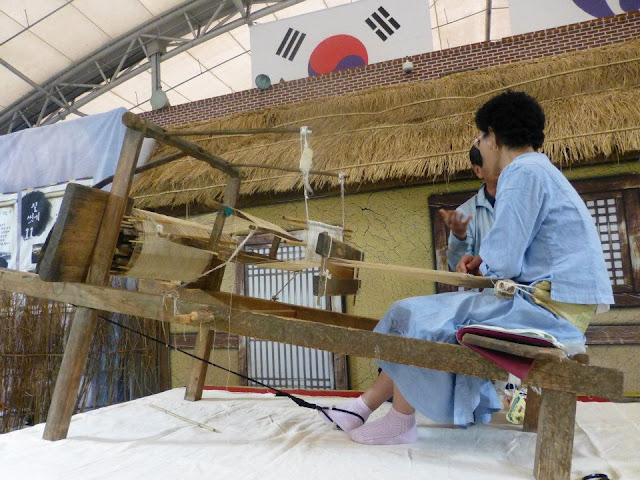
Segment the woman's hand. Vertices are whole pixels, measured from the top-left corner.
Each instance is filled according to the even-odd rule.
[[[481,257],[477,256],[468,255],[464,255],[460,260],[456,266],[456,272],[469,274],[477,276],[483,276],[479,269],[480,266],[483,261]]]
[[[464,241],[467,235],[467,227],[472,217],[468,216],[466,219],[463,214],[455,210],[448,210],[440,209],[439,211],[446,225],[459,240]]]

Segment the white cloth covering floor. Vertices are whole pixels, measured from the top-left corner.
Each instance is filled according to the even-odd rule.
[[[437,426],[423,417],[418,416],[419,438],[416,444],[393,446],[366,446],[353,443],[347,435],[326,425],[315,411],[298,407],[290,400],[269,394],[224,392],[206,390],[202,400],[194,403],[183,400],[184,389],[174,389],[160,394],[74,416],[67,439],[56,442],[42,440],[44,423],[0,436],[0,479],[63,480],[118,479],[198,479],[212,478],[276,480],[291,479],[434,479],[461,480],[532,479],[536,436],[503,421],[504,414],[496,414],[494,423],[462,429]],[[572,479],[593,473],[607,473],[612,480],[640,480],[640,403],[578,403]],[[335,397],[304,397],[317,403],[344,405],[351,399]],[[154,406],[217,429],[219,433],[192,424],[158,409]],[[391,405],[385,403],[371,418],[384,414]]]

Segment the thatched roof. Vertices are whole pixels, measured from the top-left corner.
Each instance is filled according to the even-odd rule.
[[[527,91],[541,102],[547,116],[546,140],[543,149],[558,166],[566,166],[592,160],[596,157],[640,150],[640,40],[577,52],[560,56],[453,74],[436,80],[410,83],[286,105],[183,126],[190,129],[222,129],[279,127],[308,125],[313,131],[310,141],[314,154],[314,169],[344,172],[348,177],[346,186],[400,179],[428,178],[433,181],[450,177],[468,169],[468,150],[476,131],[473,120],[474,111],[490,97],[508,88]],[[157,207],[206,202],[221,197],[226,181],[224,175],[200,161],[187,158],[143,174],[136,180],[132,194],[140,207]],[[206,149],[234,163],[256,163],[297,168],[300,156],[300,140],[298,136],[253,135],[238,137],[188,137]],[[260,169],[246,169],[241,191],[243,195],[278,193],[303,188],[300,174]],[[326,188],[336,184],[337,178],[316,175],[312,180],[314,188]],[[171,147],[160,146],[153,155],[156,159],[176,151]]]

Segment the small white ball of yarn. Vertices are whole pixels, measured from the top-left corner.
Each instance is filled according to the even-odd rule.
[[[513,298],[517,290],[516,284],[513,280],[509,279],[500,279],[502,280],[497,280],[494,286],[494,291],[495,295],[499,297],[508,299]]]

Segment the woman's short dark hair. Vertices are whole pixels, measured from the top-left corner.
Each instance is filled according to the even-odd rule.
[[[474,144],[469,151],[469,158],[472,165],[475,165],[481,167],[483,166],[483,159],[480,151]]]
[[[541,147],[544,141],[544,134],[545,116],[542,108],[536,100],[524,92],[518,92],[509,90],[490,99],[476,112],[475,123],[479,130],[485,133],[493,131],[498,141],[510,148],[525,147],[530,146],[537,150]]]

